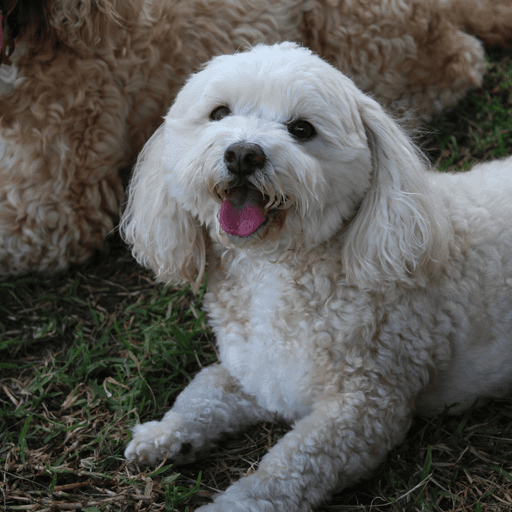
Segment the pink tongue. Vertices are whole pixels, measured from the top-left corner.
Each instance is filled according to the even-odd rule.
[[[239,236],[247,236],[255,232],[260,225],[265,221],[264,208],[266,202],[262,194],[255,190],[244,187],[238,187],[230,190],[230,196],[222,203],[219,215],[219,221],[222,228],[227,234]]]

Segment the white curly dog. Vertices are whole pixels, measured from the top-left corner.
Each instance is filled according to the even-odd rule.
[[[512,158],[479,165],[466,174],[432,172],[419,150],[375,101],[360,92],[348,78],[307,49],[288,42],[272,46],[258,46],[247,52],[214,58],[184,86],[160,128],[148,142],[138,160],[121,228],[138,261],[154,269],[161,281],[199,286],[206,267],[208,291],[203,299],[218,343],[220,363],[202,370],[185,389],[162,420],[135,425],[125,456],[131,461],[153,464],[167,456],[177,463],[190,462],[226,434],[278,417],[295,425],[260,462],[257,472],[236,482],[200,511],[307,512],[338,490],[368,475],[406,435],[413,414],[433,415],[456,403],[451,412],[464,411],[478,398],[506,394],[512,385]]]

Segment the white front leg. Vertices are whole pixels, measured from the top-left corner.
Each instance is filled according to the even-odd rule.
[[[197,512],[307,512],[325,500],[335,491],[352,484],[369,474],[383,459],[389,450],[401,441],[410,426],[410,415],[403,405],[403,397],[386,401],[385,405],[377,406],[361,392],[341,395],[328,401],[318,403],[311,414],[297,423],[294,429],[281,439],[262,460],[258,470],[253,474],[243,478],[215,498],[213,503],[196,509]]]
[[[179,396],[171,410],[167,412],[161,421],[152,421],[136,425],[132,428],[133,436],[125,451],[125,456],[128,460],[146,464],[154,464],[166,456],[177,465],[195,460],[200,452],[210,449],[224,433],[233,433],[253,424],[264,421],[272,421],[274,414],[258,406],[253,398],[242,393],[235,378],[234,379],[220,363],[206,368],[199,372]]]

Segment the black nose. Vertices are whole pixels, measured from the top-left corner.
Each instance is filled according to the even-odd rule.
[[[227,148],[224,155],[224,159],[228,170],[232,173],[240,177],[247,176],[255,172],[256,169],[260,169],[264,167],[266,161],[266,157],[262,147],[256,144],[237,142]]]

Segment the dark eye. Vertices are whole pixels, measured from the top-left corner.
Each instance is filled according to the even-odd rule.
[[[289,133],[297,139],[303,141],[310,139],[316,135],[316,131],[314,127],[308,121],[302,120],[296,120],[287,125]]]
[[[213,110],[209,116],[211,121],[219,121],[231,114],[231,110],[228,107],[224,106],[220,106]]]

